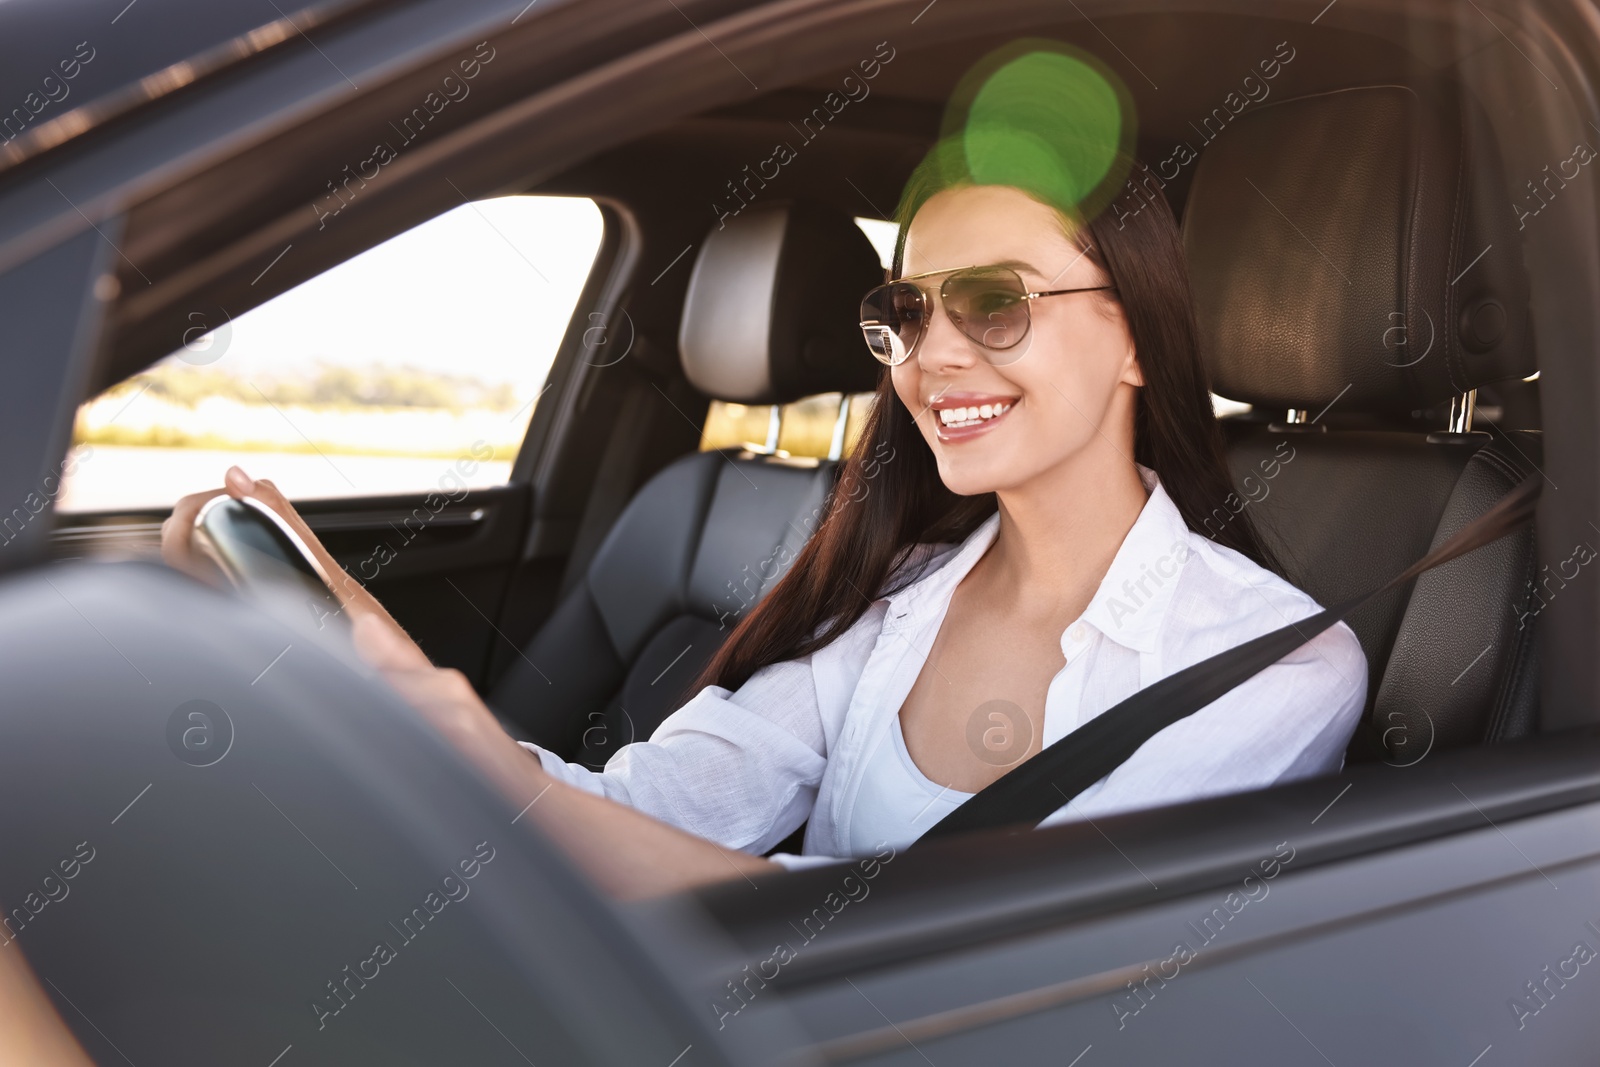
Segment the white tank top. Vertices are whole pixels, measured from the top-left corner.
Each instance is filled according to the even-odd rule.
[[[870,855],[885,842],[898,849],[910,844],[950,812],[974,794],[942,786],[926,777],[914,763],[906,745],[899,716],[896,712],[887,735],[869,757],[849,818],[849,846],[852,855]]]

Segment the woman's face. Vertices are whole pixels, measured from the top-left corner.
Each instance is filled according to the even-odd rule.
[[[1057,467],[1088,457],[1106,463],[1131,457],[1136,390],[1143,382],[1122,310],[1111,292],[1084,292],[1030,300],[1031,329],[1017,347],[992,353],[997,365],[936,306],[913,355],[890,370],[896,393],[911,413],[937,459],[941,479],[955,494],[968,495],[1016,488]],[[1064,233],[1059,214],[1019,190],[1004,186],[967,186],[942,191],[926,201],[909,226],[904,253],[905,276],[977,265],[1007,265],[1018,272],[1029,292],[1109,284],[1110,278]],[[965,420],[982,407],[1003,409],[975,426],[956,428],[947,424]],[[917,280],[935,296],[944,275]]]

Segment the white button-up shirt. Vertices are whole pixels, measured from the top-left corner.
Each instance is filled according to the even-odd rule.
[[[551,775],[729,847],[763,855],[809,819],[801,856],[774,855],[786,867],[806,866],[859,852],[851,827],[864,778],[878,746],[895,743],[889,728],[919,675],[958,584],[993,542],[1001,520],[996,513],[958,545],[924,546],[922,575],[903,589],[875,600],[849,631],[809,656],[764,666],[736,691],[709,685],[664,721],[648,741],[623,746],[598,773],[528,743]],[[1190,530],[1152,471],[1139,469],[1150,495],[1085,610],[1060,636],[1065,663],[1047,688],[1042,743],[1046,747],[1127,697],[1171,673],[1321,610],[1309,596],[1242,555]],[[1044,825],[1257,788],[1338,770],[1365,703],[1367,662],[1354,632],[1341,622],[1206,707],[1156,733],[1120,766],[1039,823]],[[894,845],[909,843],[935,823],[942,811],[906,820]]]

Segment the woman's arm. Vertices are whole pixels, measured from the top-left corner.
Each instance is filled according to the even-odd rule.
[[[404,697],[466,754],[514,805],[528,804],[526,814],[563,848],[593,881],[618,898],[635,898],[683,890],[704,883],[779,870],[779,865],[692,835],[618,803],[557,780],[544,771],[538,759],[507,735],[459,671],[435,669],[415,645],[369,614],[354,618],[354,638],[358,651]]]
[[[830,724],[818,698],[813,656],[765,665],[732,692],[715,684],[704,687],[645,736],[630,737],[600,770],[571,761],[533,743],[524,743],[551,777],[592,794],[600,795],[726,847],[760,855],[780,844],[811,815],[828,762]]]
[[[37,984],[21,949],[8,942],[0,947],[0,1064],[26,1064],[32,1067],[91,1067],[92,1063],[55,1010],[49,998]]]
[[[437,669],[381,604],[341,567],[271,481],[250,479],[238,466],[225,473],[225,488],[185,496],[162,528],[162,552],[166,563],[212,584],[226,583],[219,569],[193,537],[194,519],[205,502],[225,492],[236,498],[251,496],[272,508],[293,527],[335,582],[334,591],[351,620],[358,651],[381,672],[389,683],[474,760],[505,795],[519,806],[533,801],[526,814],[562,846],[591,878],[615,896],[634,897],[675,891],[706,882],[781,869],[777,864],[713,843],[608,798],[556,779],[543,768],[539,758],[508,736],[459,671]]]

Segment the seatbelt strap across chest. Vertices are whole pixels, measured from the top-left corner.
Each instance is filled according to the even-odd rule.
[[[1060,739],[966,800],[913,843],[964,832],[1007,826],[1028,830],[1125,762],[1146,741],[1161,730],[1207,706],[1345,618],[1355,608],[1427,571],[1506,535],[1532,520],[1540,488],[1540,476],[1532,473],[1484,513],[1395,577],[1365,594],[1268,633],[1174,673],[1137,692]]]

